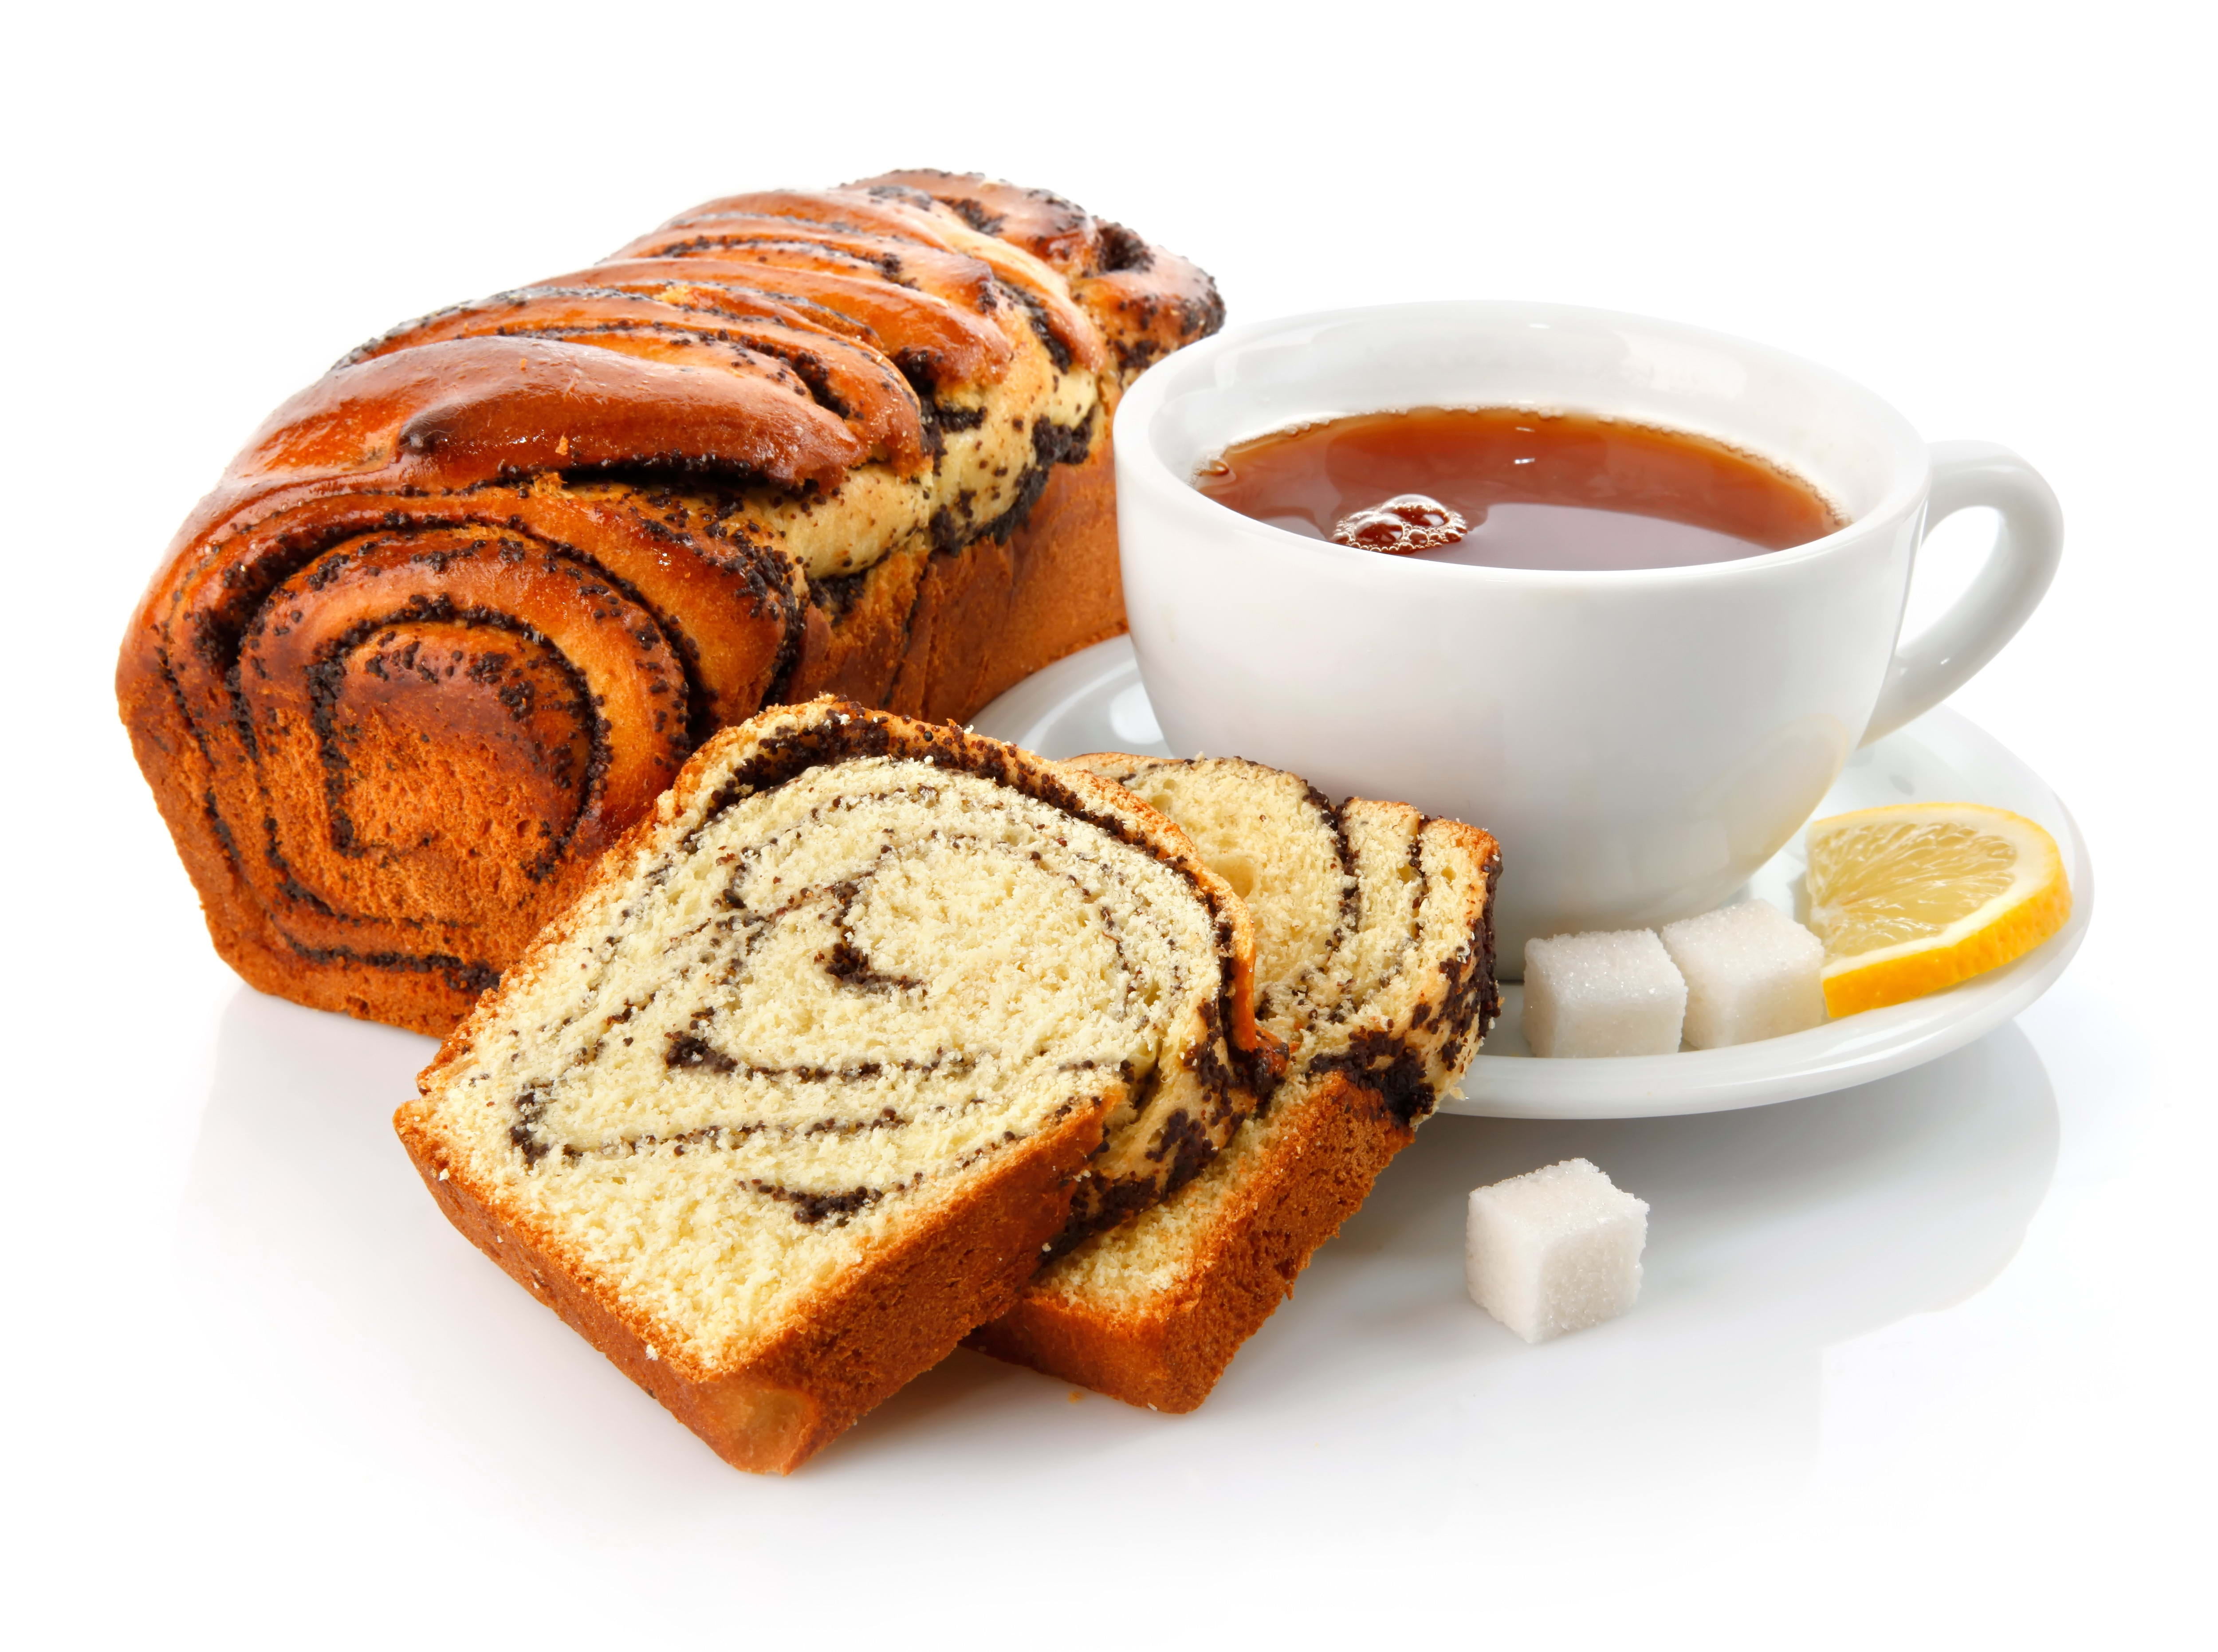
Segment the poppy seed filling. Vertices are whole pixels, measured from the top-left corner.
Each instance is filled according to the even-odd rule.
[[[541,953],[426,1093],[441,1136],[513,1220],[546,1234],[657,1324],[660,1344],[716,1364],[742,1356],[751,1339],[1001,1155],[1077,1111],[1103,1110],[1108,1138],[1084,1179],[1149,1203],[1197,1119],[1222,1104],[1221,923],[1188,870],[1053,801],[942,758],[893,751],[821,761],[753,786],[739,764],[600,880],[573,914],[562,944]]]

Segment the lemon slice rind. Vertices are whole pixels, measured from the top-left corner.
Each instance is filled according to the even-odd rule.
[[[1830,1015],[1836,1018],[1921,997],[2015,962],[2061,929],[2070,916],[2072,902],[2061,856],[2052,837],[2036,823],[2004,810],[1972,804],[1913,803],[1859,811],[1812,823],[1808,837],[1812,865],[1811,925],[1828,944],[1821,981]],[[2008,886],[1938,930],[1893,944],[1842,956],[1836,953],[1831,914],[1837,910],[1820,902],[1815,874],[1823,838],[1894,823],[1959,826],[2010,843],[2016,851]]]

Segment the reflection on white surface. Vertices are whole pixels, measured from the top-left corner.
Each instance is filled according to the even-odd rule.
[[[1106,715],[1112,733],[1116,736],[1121,749],[1144,751],[1162,748],[1163,736],[1143,685],[1136,681],[1125,686],[1110,700]]]
[[[1321,1344],[1328,1313],[1392,1336],[1413,1361],[1468,1393],[1468,1420],[1484,1433],[1489,1479],[1509,1476],[1540,1496],[1740,1477],[1783,1488],[1799,1483],[1818,1450],[1824,1352],[1831,1345],[1957,1302],[1984,1288],[2014,1255],[2055,1168],[2059,1129],[2054,1093],[2031,1044],[2013,1026],[1948,1059],[1890,1080],[1798,1104],[1674,1119],[1606,1122],[1437,1119],[1394,1166],[1304,1283],[1306,1318],[1288,1318],[1289,1338]],[[1588,1158],[1651,1206],[1642,1301],[1624,1320],[1532,1351],[1486,1321],[1459,1314],[1461,1281],[1448,1262],[1461,1234],[1464,1191],[1574,1155]]]
[[[1910,1074],[1798,1105],[1682,1118],[1590,1123],[1436,1117],[1240,1358],[1207,1407],[1186,1419],[1141,1413],[963,1352],[909,1387],[789,1482],[737,1476],[449,1228],[407,1165],[387,1123],[431,1043],[240,992],[228,1006],[181,1217],[178,1284],[186,1311],[206,1332],[212,1379],[251,1395],[252,1421],[225,1460],[413,1483],[416,1495],[497,1502],[527,1529],[569,1540],[670,1545],[672,1563],[744,1541],[806,1570],[815,1557],[898,1538],[916,1558],[1027,1535],[1040,1510],[1081,1488],[1092,1519],[1148,1525],[1151,1544],[1199,1542],[1226,1519],[1267,1522],[1289,1495],[1360,1500],[1374,1528],[1497,1521],[1536,1507],[1725,1488],[1763,1504],[1808,1476],[1819,1439],[1827,1348],[1974,1294],[2009,1261],[2050,1182],[2058,1148],[2057,1107],[2040,1059],[2015,1026]],[[1575,1154],[1589,1158],[1652,1206],[1644,1299],[1626,1319],[1533,1349],[1519,1343],[1464,1298],[1460,1262],[1464,1194],[1472,1186]],[[962,1490],[964,1519],[943,1536],[918,1529],[914,1500]]]

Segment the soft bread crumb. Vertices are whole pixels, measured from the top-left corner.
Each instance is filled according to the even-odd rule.
[[[1353,800],[1338,812],[1297,777],[1241,759],[1180,761],[1104,753],[1072,761],[1125,784],[1186,830],[1206,859],[1241,853],[1261,869],[1248,903],[1255,918],[1259,1017],[1292,1049],[1287,1079],[1274,1098],[1185,1190],[1061,1258],[1027,1289],[1026,1302],[1100,1327],[1142,1324],[1205,1293],[1203,1271],[1213,1242],[1241,1217],[1256,1176],[1274,1160],[1302,1157],[1304,1104],[1323,1090],[1358,1033],[1383,1033],[1423,1054],[1422,1081],[1434,1095],[1451,1085],[1484,1028],[1456,1041],[1438,1006],[1443,960],[1471,958],[1471,917],[1484,909],[1487,866],[1473,856],[1468,827],[1431,822],[1404,805]],[[1422,1007],[1428,1033],[1413,1029]]]
[[[845,1278],[932,1205],[1076,1107],[1143,1089],[1166,1047],[1191,1048],[1223,978],[1213,918],[1189,880],[1149,850],[1029,795],[946,763],[870,756],[829,764],[670,821],[660,841],[592,892],[554,967],[524,972],[426,1104],[458,1166],[518,1224],[548,1235],[670,1347],[705,1365],[728,1365],[780,1332],[794,1306]]]

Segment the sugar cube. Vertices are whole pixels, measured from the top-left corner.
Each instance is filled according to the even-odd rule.
[[[1527,942],[1521,1029],[1533,1055],[1546,1057],[1592,1057],[1667,1054],[1678,1050],[1687,1001],[1687,985],[1654,931],[1593,931]]]
[[[1599,1323],[1629,1309],[1639,1294],[1648,1205],[1614,1185],[1607,1175],[1585,1159],[1572,1159],[1476,1190],[1469,1197],[1466,1244],[1466,1286],[1473,1301],[1529,1344]]]
[[[1708,1049],[1765,1039],[1818,1025],[1827,1018],[1820,978],[1825,950],[1818,937],[1776,907],[1761,900],[1751,900],[1664,926],[1659,938],[1685,980],[1688,995],[1683,1037],[1690,1048]]]

